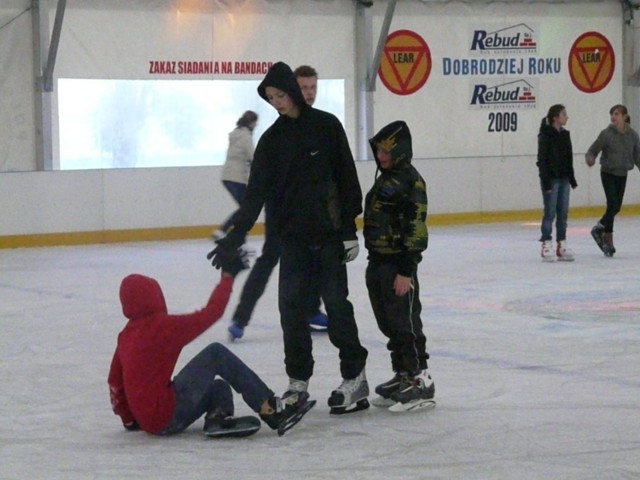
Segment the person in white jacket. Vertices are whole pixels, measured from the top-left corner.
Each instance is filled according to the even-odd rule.
[[[258,116],[255,112],[248,110],[243,113],[236,123],[236,128],[229,135],[229,143],[225,163],[223,167],[221,178],[223,185],[229,192],[239,206],[244,198],[249,176],[251,163],[253,159],[254,147],[252,134],[257,124]],[[223,232],[229,226],[227,218],[222,227]],[[213,234],[214,239],[217,238],[217,230]]]

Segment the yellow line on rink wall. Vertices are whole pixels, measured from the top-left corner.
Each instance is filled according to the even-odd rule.
[[[151,241],[163,241],[193,239],[208,239],[216,226],[190,226],[188,227],[177,227],[78,232],[69,232],[23,235],[0,236],[0,249],[99,244]],[[429,215],[428,220],[429,227],[491,223],[520,222],[537,222],[541,221],[542,209],[529,210],[484,212],[470,212]],[[575,207],[570,209],[570,219],[589,218],[598,219],[604,211],[603,205],[596,207]],[[640,204],[624,205],[619,215],[625,216],[640,215]],[[264,224],[258,224],[250,231],[250,235],[264,235]],[[362,227],[362,217],[357,221],[360,231]]]

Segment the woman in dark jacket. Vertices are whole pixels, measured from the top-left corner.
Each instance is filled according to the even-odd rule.
[[[557,260],[562,261],[574,261],[574,254],[566,245],[566,236],[570,194],[570,188],[576,188],[577,184],[574,173],[572,145],[569,131],[564,128],[569,118],[563,105],[557,104],[550,107],[547,116],[543,118],[538,136],[538,147],[537,162],[543,199],[544,211],[541,226],[541,239],[542,245],[541,254],[543,261],[550,262]],[[554,219],[556,220],[556,237],[557,245],[554,251],[552,244],[552,231]]]

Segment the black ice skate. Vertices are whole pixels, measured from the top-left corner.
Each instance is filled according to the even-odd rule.
[[[402,377],[400,373],[396,373],[393,378],[381,384],[377,385],[375,389],[375,393],[378,394],[378,397],[374,398],[371,403],[375,406],[381,408],[387,408],[397,403],[391,399],[391,394],[395,392],[399,389],[400,383]]]
[[[603,252],[607,257],[611,257],[615,254],[616,250],[613,244],[613,233],[605,233],[603,237],[603,244],[602,248]]]
[[[277,431],[278,435],[281,436],[296,425],[309,410],[316,404],[316,400],[309,400],[309,394],[306,392],[296,392],[282,398],[273,397],[269,400],[269,404],[272,408],[273,412],[269,414],[260,414],[261,419],[271,428]]]
[[[335,415],[351,413],[369,408],[369,403],[367,399],[369,393],[369,389],[364,368],[359,375],[353,379],[344,379],[340,386],[332,392],[328,402],[330,409],[330,413]]]
[[[251,416],[244,416],[238,417],[228,416],[220,414],[205,417],[204,434],[210,438],[239,437],[245,437],[256,433],[261,427],[260,421],[257,417]]]
[[[435,386],[430,376],[427,373],[426,382],[422,377],[403,376],[398,390],[391,394],[391,399],[397,402],[388,409],[392,412],[403,412],[434,408],[436,404],[434,400],[435,390]]]
[[[591,235],[594,240],[600,249],[600,250],[604,252],[604,227],[599,221],[591,230]]]

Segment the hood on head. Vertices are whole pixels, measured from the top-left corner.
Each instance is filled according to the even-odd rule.
[[[167,314],[167,309],[163,293],[161,287],[155,279],[139,274],[131,274],[124,278],[121,283],[119,294],[124,316],[130,320],[146,317],[156,313]]]
[[[379,147],[390,153],[394,161],[394,169],[411,163],[412,155],[412,143],[411,134],[408,125],[403,121],[394,121],[381,129],[374,137],[368,141],[373,151],[374,157],[379,168],[380,164],[376,154],[378,147]]]
[[[283,62],[278,62],[273,64],[260,84],[257,89],[260,96],[269,103],[266,93],[266,87],[270,86],[278,89],[288,94],[291,98],[301,110],[307,106],[306,102],[293,72],[289,66]]]

